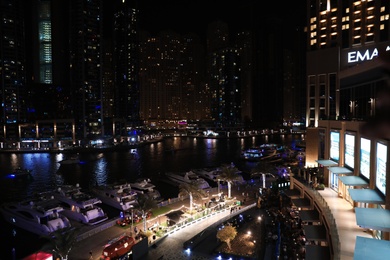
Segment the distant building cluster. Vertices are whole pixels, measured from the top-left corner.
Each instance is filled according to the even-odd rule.
[[[198,123],[212,128],[249,127],[255,128],[304,121],[305,108],[304,103],[305,82],[303,71],[304,49],[300,43],[304,37],[303,30],[287,30],[281,19],[271,21],[264,17],[254,18],[253,22],[238,32],[230,32],[227,23],[220,21],[210,22],[205,40],[191,32],[182,35],[172,31],[161,31],[155,36],[138,26],[143,11],[137,8],[136,1],[113,1],[112,15],[104,11],[102,0],[89,1],[85,0],[55,1],[51,0],[1,0],[0,89],[0,141],[19,142],[35,140],[91,140],[104,137],[127,136],[138,127],[156,128],[177,125],[184,120],[194,125]],[[257,9],[248,7],[248,15],[252,15]]]

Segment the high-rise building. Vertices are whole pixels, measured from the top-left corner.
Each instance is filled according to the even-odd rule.
[[[215,126],[223,128],[228,127],[238,127],[242,125],[241,110],[241,97],[240,58],[238,50],[235,48],[224,48],[214,52],[209,56],[210,68],[210,76],[211,106],[211,115],[214,121]]]
[[[0,132],[0,136],[9,139],[17,139],[19,133],[18,128],[18,124],[26,121],[26,114],[27,110],[26,103],[27,94],[26,77],[26,62],[25,43],[24,28],[25,30],[23,1],[15,0],[16,1],[0,0],[0,14],[1,20],[0,33],[1,37],[0,42],[0,108],[1,114],[0,121],[2,126]]]
[[[51,11],[51,0],[44,0],[42,1],[38,1],[38,6],[39,18],[38,22],[39,48],[39,70],[38,79],[39,83],[48,84],[53,84],[52,65],[52,61],[53,57],[52,52],[52,34]]]
[[[103,63],[102,69],[103,73],[102,82],[102,97],[103,111],[104,123],[105,135],[111,136],[115,136],[112,129],[115,104],[115,83],[114,85],[115,79],[113,55],[113,42],[109,39],[105,39],[103,43],[103,59],[102,63]]]
[[[68,36],[68,17],[69,3],[49,0],[31,0],[26,7],[30,11],[26,13],[25,20],[26,26],[25,33],[26,37],[27,63],[26,67],[27,75],[27,84],[29,88],[29,94],[27,119],[31,124],[36,120],[58,119],[71,118],[69,66],[69,44],[67,40]]]
[[[138,39],[138,10],[135,1],[123,1],[116,6],[116,10],[114,16],[114,54],[113,59],[115,66],[115,110],[114,117],[119,118],[124,120],[128,126],[136,126],[140,125],[139,111],[140,109],[140,94],[138,77],[139,69],[139,57],[138,52],[139,48]]]
[[[376,57],[381,53],[388,51],[388,44],[390,31],[389,14],[389,1],[318,1],[308,1],[309,16],[307,38],[308,49],[307,56],[307,75],[308,79],[307,96],[307,105],[306,126],[317,126],[320,119],[363,119],[372,114],[374,103],[368,103],[369,98],[374,98],[377,83],[369,83],[351,88],[350,83],[352,70],[359,70],[359,65]]]
[[[222,128],[231,127],[238,127],[242,126],[242,118],[241,109],[242,105],[241,68],[240,53],[244,53],[244,51],[235,47],[233,43],[229,41],[230,38],[228,25],[221,21],[214,21],[208,25],[207,36],[207,62],[206,66],[207,70],[210,98],[211,98],[210,111],[214,126]]]
[[[140,33],[140,85],[141,119],[149,121],[153,121],[153,123],[164,122],[172,120],[180,120],[183,118],[182,101],[181,63],[181,58],[182,44],[180,35],[172,31],[163,31],[154,37],[145,32]]]
[[[181,68],[182,88],[182,115],[183,119],[190,121],[197,121],[207,119],[207,110],[210,106],[209,102],[209,97],[205,95],[206,91],[205,90],[206,86],[205,81],[205,59],[203,45],[198,35],[189,32],[182,37],[182,42],[183,50],[181,56],[182,64]]]
[[[76,132],[79,138],[92,138],[104,135],[103,122],[102,89],[102,35],[103,31],[102,16],[102,0],[72,0],[70,11],[70,49],[71,85],[72,93],[71,97],[73,102],[74,115],[76,122]]]
[[[253,78],[254,68],[253,57],[254,53],[253,42],[253,33],[249,31],[242,31],[237,34],[235,38],[235,49],[237,47],[240,58],[240,75],[241,83],[240,81],[241,89],[241,116],[242,122],[244,126],[249,127],[252,125],[253,117],[253,113],[252,109],[254,100],[253,99]]]
[[[213,22],[212,22],[208,25],[207,32],[207,54],[211,53],[213,52],[230,46],[229,35],[229,29],[227,23],[226,23],[222,21],[218,20]]]
[[[306,123],[307,127],[306,146],[306,167],[318,167],[318,173],[323,176],[325,185],[351,204],[356,215],[356,227],[371,231],[372,242],[364,242],[355,238],[351,239],[355,249],[359,248],[359,252],[371,251],[370,257],[383,257],[384,240],[390,240],[388,225],[382,225],[389,222],[390,196],[390,168],[387,163],[389,159],[389,144],[388,109],[390,87],[389,83],[390,25],[390,0],[345,1],[326,0],[307,0],[307,96]],[[367,218],[381,213],[386,211],[386,215],[379,220],[375,218]],[[363,256],[355,255],[357,259]]]

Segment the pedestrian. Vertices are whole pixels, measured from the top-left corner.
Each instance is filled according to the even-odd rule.
[[[92,260],[93,259],[93,255],[91,250],[89,253],[90,257],[88,258]]]

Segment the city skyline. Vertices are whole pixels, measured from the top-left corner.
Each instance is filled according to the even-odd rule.
[[[144,123],[148,127],[163,126],[167,122],[175,127],[175,121],[186,120],[207,122],[207,127],[265,127],[268,123],[277,128],[285,119],[290,122],[303,119],[302,92],[305,86],[303,74],[304,62],[303,28],[296,29],[293,22],[284,24],[284,11],[274,18],[271,14],[277,11],[277,8],[264,17],[259,12],[267,9],[254,1],[245,1],[237,7],[217,1],[198,6],[191,2],[171,2],[167,5],[154,7],[144,2],[145,8],[133,8],[138,3],[117,1],[108,6],[107,1],[80,1],[58,2],[49,0],[28,2],[26,6],[21,5],[27,1],[20,0],[8,5],[9,10],[3,9],[9,20],[7,33],[9,38],[16,37],[9,32],[21,33],[15,45],[10,41],[4,43],[2,54],[10,53],[6,60],[19,65],[18,75],[10,73],[15,79],[6,82],[5,89],[18,89],[16,96],[4,96],[5,104],[2,115],[4,138],[38,137],[39,133],[48,132],[47,138],[55,137],[53,122],[58,119],[66,119],[63,127],[66,133],[75,132],[78,139],[127,134],[130,128]],[[36,126],[36,120],[52,120],[44,126]],[[207,36],[199,40],[192,30]],[[151,28],[158,33],[152,35],[144,32]],[[22,131],[18,130],[18,124],[25,124]],[[4,79],[8,74],[8,70],[4,70]],[[207,11],[204,15],[199,12],[203,9]]]
[[[208,25],[215,21],[221,21],[227,23],[232,32],[238,32],[244,30],[251,30],[255,23],[262,19],[271,19],[284,21],[286,27],[304,26],[306,22],[306,5],[305,1],[300,1],[296,2],[290,1],[285,2],[281,5],[275,2],[268,2],[267,5],[262,5],[259,1],[253,0],[249,0],[230,2],[219,0],[210,1],[204,0],[197,1],[185,0],[177,0],[163,1],[148,0],[144,1],[137,1],[139,12],[139,26],[141,30],[146,30],[154,34],[164,30],[172,30],[180,34],[191,33],[196,33],[205,39]],[[105,14],[108,16],[112,15],[114,6],[110,2],[104,1]]]

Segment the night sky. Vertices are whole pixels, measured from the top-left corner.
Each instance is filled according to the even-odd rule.
[[[265,16],[280,19],[285,19],[287,25],[294,25],[296,24],[305,25],[306,7],[306,1],[301,0],[297,1],[271,1],[249,0],[238,0],[234,1],[218,0],[138,0],[138,7],[140,11],[139,24],[141,29],[149,31],[153,34],[163,30],[172,30],[178,33],[184,33],[193,32],[203,36],[206,34],[208,24],[213,21],[220,20],[227,23],[230,29],[234,31],[249,29],[252,22],[258,20],[259,16]],[[111,4],[111,1],[104,1],[108,13],[111,7],[106,5]],[[249,15],[251,10],[253,14]]]

